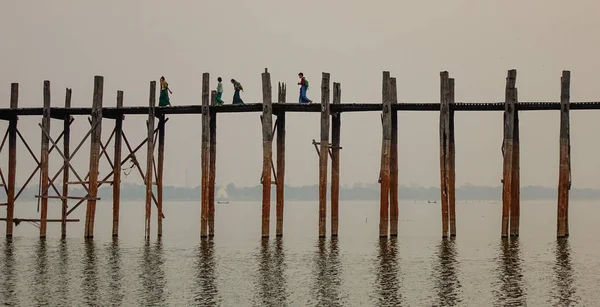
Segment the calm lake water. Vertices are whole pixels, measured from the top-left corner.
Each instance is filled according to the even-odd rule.
[[[570,239],[556,240],[556,206],[554,202],[522,202],[521,235],[520,239],[504,240],[500,238],[501,203],[457,204],[458,238],[451,240],[441,240],[440,204],[400,202],[400,236],[396,239],[378,239],[378,203],[374,202],[342,202],[340,208],[340,238],[317,239],[317,202],[290,202],[286,204],[284,238],[260,240],[260,204],[256,202],[234,202],[216,207],[216,237],[212,240],[199,240],[199,202],[165,202],[164,238],[156,239],[156,215],[153,211],[153,234],[149,243],[143,239],[144,205],[138,202],[122,204],[120,237],[117,241],[111,238],[111,202],[101,202],[98,206],[94,241],[86,242],[83,238],[83,222],[70,224],[67,240],[60,240],[60,225],[54,223],[48,227],[49,238],[44,241],[37,239],[38,229],[33,225],[24,223],[15,228],[16,236],[12,241],[5,240],[4,223],[0,229],[0,304],[19,306],[163,306],[511,306],[598,306],[600,299],[600,247],[597,236],[600,226],[600,207],[598,203],[572,202],[570,210]],[[16,210],[18,217],[36,217],[36,203],[21,203]],[[51,203],[50,217],[60,217],[59,203]],[[86,211],[82,206],[74,215],[83,220]],[[271,233],[275,231],[273,211]]]

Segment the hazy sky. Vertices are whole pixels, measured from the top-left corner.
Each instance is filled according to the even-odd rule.
[[[125,90],[125,106],[147,105],[149,81],[165,76],[173,89],[172,105],[201,104],[201,73],[211,73],[211,88],[216,87],[216,77],[237,78],[244,86],[243,99],[247,102],[261,101],[260,73],[268,66],[273,82],[288,83],[288,102],[298,102],[297,73],[302,70],[312,86],[307,95],[318,102],[321,72],[329,72],[333,81],[342,83],[342,102],[381,102],[381,71],[388,70],[397,78],[399,102],[439,102],[439,71],[448,70],[456,82],[456,101],[503,101],[506,70],[516,68],[520,101],[559,100],[561,70],[572,70],[571,101],[600,101],[597,72],[600,22],[596,16],[599,6],[595,1],[401,1],[315,0],[293,1],[1,1],[0,87],[1,107],[9,107],[10,82],[20,82],[20,107],[41,107],[43,80],[51,80],[53,106],[63,106],[65,87],[73,88],[73,106],[91,106],[94,74],[105,76],[104,106],[115,105],[116,90]],[[456,184],[500,185],[501,175],[502,112],[456,112]],[[235,183],[242,186],[259,184],[262,164],[261,128],[258,113],[218,115],[217,184]],[[399,112],[399,184],[439,186],[439,112]],[[558,179],[559,112],[521,112],[521,185],[557,186]],[[377,182],[381,142],[379,112],[342,114],[341,183]],[[199,185],[201,129],[200,115],[171,116],[167,125],[165,185]],[[310,140],[319,138],[319,114],[293,114],[287,116],[286,183],[294,186],[318,183],[318,160]],[[600,188],[600,167],[600,112],[573,111],[571,117],[573,186]],[[22,118],[18,125],[35,152],[39,153],[41,118]],[[129,140],[136,144],[146,135],[145,116],[128,116],[123,124]],[[19,143],[18,182],[23,183],[33,168],[24,146]],[[75,119],[72,149],[90,127],[84,116]],[[77,171],[85,177],[90,148],[87,143],[76,156]],[[112,120],[104,120],[103,137],[107,139],[114,125]],[[62,121],[52,120],[52,135],[59,135]],[[230,83],[225,82],[225,100],[230,104],[232,93]],[[124,181],[142,183],[135,171]],[[53,153],[53,175],[62,159]],[[145,151],[140,152],[139,161],[145,166]],[[6,168],[6,148],[1,161]]]

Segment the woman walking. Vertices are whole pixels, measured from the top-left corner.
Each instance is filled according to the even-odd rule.
[[[162,75],[160,79],[160,83],[161,89],[159,99],[159,106],[171,106],[169,97],[169,93],[173,94],[169,88],[168,84],[165,79]]]
[[[240,82],[236,81],[235,79],[231,79],[231,83],[233,84],[234,88],[234,93],[233,100],[232,104],[244,104],[244,103],[240,96],[240,90],[243,91],[243,88]]]

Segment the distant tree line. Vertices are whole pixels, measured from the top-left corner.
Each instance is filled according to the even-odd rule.
[[[502,190],[501,186],[495,187],[466,185],[456,188],[456,200],[501,200]],[[358,183],[351,186],[340,186],[340,200],[379,200],[379,184],[368,184]],[[226,186],[216,188],[215,195],[217,200],[222,199],[217,191],[223,188],[227,195],[226,200],[245,200],[249,201],[260,200],[262,196],[262,186],[239,187],[231,183]],[[399,200],[439,200],[441,195],[438,187],[399,186]],[[163,199],[168,200],[200,200],[200,187],[188,188],[169,186],[163,186]],[[285,186],[285,198],[289,200],[318,200],[318,184],[303,186]],[[523,186],[521,190],[521,200],[555,200],[557,196],[557,189],[553,188],[534,186]],[[137,184],[121,184],[121,200],[145,200],[145,186]],[[570,192],[570,198],[574,200],[600,200],[600,189],[579,189],[573,188]],[[25,189],[19,199],[26,200],[36,200],[35,195],[39,195],[38,186],[32,186]],[[98,195],[103,200],[112,200],[112,187],[107,185],[100,188]],[[80,187],[73,186],[69,191],[71,196],[85,196],[85,191]],[[0,193],[0,199],[5,199],[5,194],[2,189]],[[273,186],[271,193],[273,199],[275,199],[275,187]],[[48,195],[54,195],[52,188]],[[60,192],[62,187],[57,186]],[[328,186],[328,194],[330,190]]]

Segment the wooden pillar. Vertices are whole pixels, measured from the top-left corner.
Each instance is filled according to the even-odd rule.
[[[381,237],[387,237],[388,233],[389,217],[388,219],[389,203],[390,164],[391,148],[391,112],[390,85],[390,76],[388,71],[384,71],[383,76],[382,111],[383,126],[382,124],[382,145],[381,168],[380,174],[381,178],[380,189],[380,212],[379,235]]]
[[[115,122],[115,129],[113,174],[113,218],[112,233],[113,237],[117,237],[119,230],[120,199],[121,173],[121,166],[122,131],[123,115],[118,113]],[[123,106],[123,91],[117,91],[117,109],[121,109]]]
[[[17,145],[17,124],[18,118],[15,116],[9,120],[9,162],[8,179],[7,204],[6,237],[10,239],[13,235],[14,224],[13,226],[14,212],[14,207],[16,180]],[[18,83],[12,83],[11,88],[10,109],[17,109],[18,105],[19,87]]]
[[[391,128],[390,165],[390,176],[389,187],[390,195],[389,199],[390,213],[390,236],[395,237],[398,235],[398,214],[399,210],[398,203],[398,139],[397,116],[397,110],[394,110],[394,105],[397,105],[397,91],[396,78],[390,78],[389,89],[390,100]]]
[[[263,153],[262,184],[262,225],[261,229],[262,237],[269,237],[270,211],[271,174],[272,156],[272,141],[273,137],[272,126],[272,94],[270,74],[265,67],[265,71],[262,75],[262,90],[263,100],[262,123],[263,149]]]
[[[441,196],[442,231],[442,237],[448,237],[449,222],[448,184],[447,183],[448,179],[447,160],[448,152],[447,152],[449,140],[448,141],[449,119],[449,76],[447,71],[440,72],[440,133],[439,131],[440,139],[440,170],[441,180],[440,184]]]
[[[215,111],[211,111],[209,115],[210,119],[209,154],[209,178],[208,191],[209,195],[208,197],[209,201],[208,206],[208,233],[209,237],[214,237],[214,228],[215,206],[215,191],[216,169],[216,135],[217,115]],[[216,97],[217,93],[215,89],[211,93],[211,106],[216,106]]]
[[[89,174],[89,192],[86,211],[85,236],[87,238],[92,238],[94,234],[94,225],[96,202],[98,187],[98,175],[101,134],[102,109],[103,93],[103,76],[95,76],[94,81],[94,87],[92,111],[92,121],[91,125],[92,129],[91,136]]]
[[[456,219],[455,196],[455,148],[454,125],[454,100],[455,96],[454,91],[454,78],[448,78],[448,97],[447,112],[448,130],[446,131],[447,137],[447,152],[446,150],[447,160],[446,173],[447,179],[446,183],[447,187],[448,207],[449,215],[449,228],[450,236],[456,236]]]
[[[277,134],[277,150],[276,157],[277,161],[276,196],[276,236],[280,237],[283,236],[283,222],[284,206],[285,198],[284,200],[285,180],[285,137],[286,133],[285,128],[285,119],[286,115],[284,111],[280,111],[277,116],[276,126]],[[286,103],[286,87],[285,83],[278,83],[278,103]]]
[[[513,144],[513,151],[512,188],[512,199],[510,213],[510,235],[517,237],[519,236],[520,219],[520,155],[519,132],[519,117],[518,110],[515,108],[514,115]],[[517,92],[516,88],[514,92],[515,98],[515,102],[517,102]]]
[[[147,161],[145,178],[146,192],[145,221],[145,237],[147,240],[150,236],[151,222],[151,210],[153,198],[152,199],[153,191],[153,172],[154,150],[154,140],[155,118],[156,83],[156,81],[150,81],[149,103],[147,129]]]
[[[568,214],[569,192],[571,184],[570,155],[570,121],[569,117],[570,107],[570,71],[563,71],[561,79],[561,99],[560,136],[560,156],[558,194],[557,237],[568,237],[569,233],[568,222]]]
[[[68,160],[63,163],[65,164],[63,170],[62,197],[61,224],[61,237],[64,238],[66,237],[66,233],[68,205],[68,191],[69,171],[68,162],[67,162],[70,158],[70,133],[71,115],[66,114],[64,118],[63,123],[63,154],[66,160]],[[65,104],[65,110],[71,107],[72,90],[68,88],[66,89]]]
[[[40,229],[40,237],[46,237],[47,221],[48,189],[49,187],[49,172],[48,168],[49,156],[49,139],[46,133],[50,134],[50,123],[51,119],[50,108],[51,102],[50,81],[44,81],[43,98],[43,108],[42,129],[47,133],[42,132],[41,154],[40,158],[41,182],[41,202]]]
[[[512,206],[513,195],[513,184],[512,180],[513,176],[514,140],[515,105],[515,98],[516,70],[509,70],[506,84],[504,120],[503,164],[503,191],[502,198],[503,202],[502,217],[502,226],[501,233],[502,237],[507,237],[509,234],[509,230],[510,210]]]
[[[339,177],[340,169],[339,165],[340,157],[340,145],[341,123],[341,116],[340,112],[334,112],[331,116],[331,130],[332,136],[331,161],[332,159],[331,176],[331,237],[338,237],[339,213]],[[333,82],[333,104],[338,106],[341,102],[341,87],[340,83]]]
[[[202,80],[202,133],[201,156],[201,166],[202,170],[201,183],[201,229],[200,234],[202,238],[207,237],[208,207],[209,209],[208,200],[208,187],[209,165],[209,157],[210,125],[209,102],[209,73],[203,73]]]
[[[162,236],[163,205],[163,181],[164,159],[165,137],[165,114],[161,113],[159,116],[158,131],[158,145],[157,178],[157,183],[156,181],[157,189],[157,236],[160,237]]]
[[[321,132],[319,166],[319,237],[326,237],[326,222],[327,188],[327,173],[328,167],[327,167],[329,147],[330,105],[330,74],[324,72],[322,73],[321,96]]]

